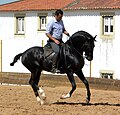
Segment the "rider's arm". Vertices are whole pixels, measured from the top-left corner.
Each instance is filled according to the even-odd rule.
[[[54,37],[53,38],[51,34],[53,30],[53,23],[54,23],[52,19],[47,25],[46,30],[46,36],[51,40],[57,44],[60,44],[60,42],[56,39]]]
[[[65,34],[68,36],[70,36],[68,32],[65,30],[64,33]]]
[[[49,39],[53,41],[57,44],[60,44],[60,42],[49,34],[50,33],[46,33],[46,35]]]

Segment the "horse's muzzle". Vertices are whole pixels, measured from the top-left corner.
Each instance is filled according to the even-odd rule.
[[[93,60],[93,56],[86,56],[86,58],[88,61],[92,61]]]

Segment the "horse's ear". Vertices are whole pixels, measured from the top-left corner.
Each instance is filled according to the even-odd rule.
[[[96,41],[96,39],[97,35],[96,34],[93,40]]]

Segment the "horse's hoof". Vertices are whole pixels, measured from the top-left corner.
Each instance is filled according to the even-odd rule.
[[[59,98],[62,99],[70,98],[70,94],[68,93],[67,95],[63,95]]]
[[[90,101],[87,99],[86,100],[86,104],[89,104]]]
[[[41,96],[42,100],[46,100],[46,96]]]
[[[44,100],[41,100],[40,104],[43,105],[45,104]]]
[[[39,105],[44,105],[45,103],[45,101],[38,96],[37,97],[37,102],[41,104]]]
[[[65,99],[65,95],[63,95],[59,98],[61,99]]]

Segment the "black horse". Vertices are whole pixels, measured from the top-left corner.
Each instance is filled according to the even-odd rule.
[[[58,64],[58,68],[60,69],[60,73],[66,73],[70,82],[71,82],[72,88],[70,92],[66,95],[62,95],[61,98],[63,99],[71,97],[72,94],[76,88],[76,85],[73,74],[75,73],[85,85],[87,90],[87,93],[86,102],[89,103],[91,94],[90,91],[88,82],[84,76],[82,69],[84,65],[83,51],[85,54],[85,56],[88,61],[94,60],[93,59],[93,55],[94,43],[96,36],[94,37],[88,33],[84,31],[79,31],[75,33],[74,33],[67,42],[62,45],[61,46],[60,58]],[[15,57],[13,61],[10,65],[13,66],[17,61],[21,57],[22,64],[31,72],[31,77],[29,82],[32,87],[36,97],[37,97],[37,101],[38,101],[42,104],[44,103],[45,95],[44,91],[39,87],[38,88],[38,84],[40,77],[42,69],[43,70],[51,72],[52,66],[52,59],[54,55],[54,52],[51,52],[46,56],[45,52],[46,48],[40,47],[32,47],[24,52],[17,55]]]

